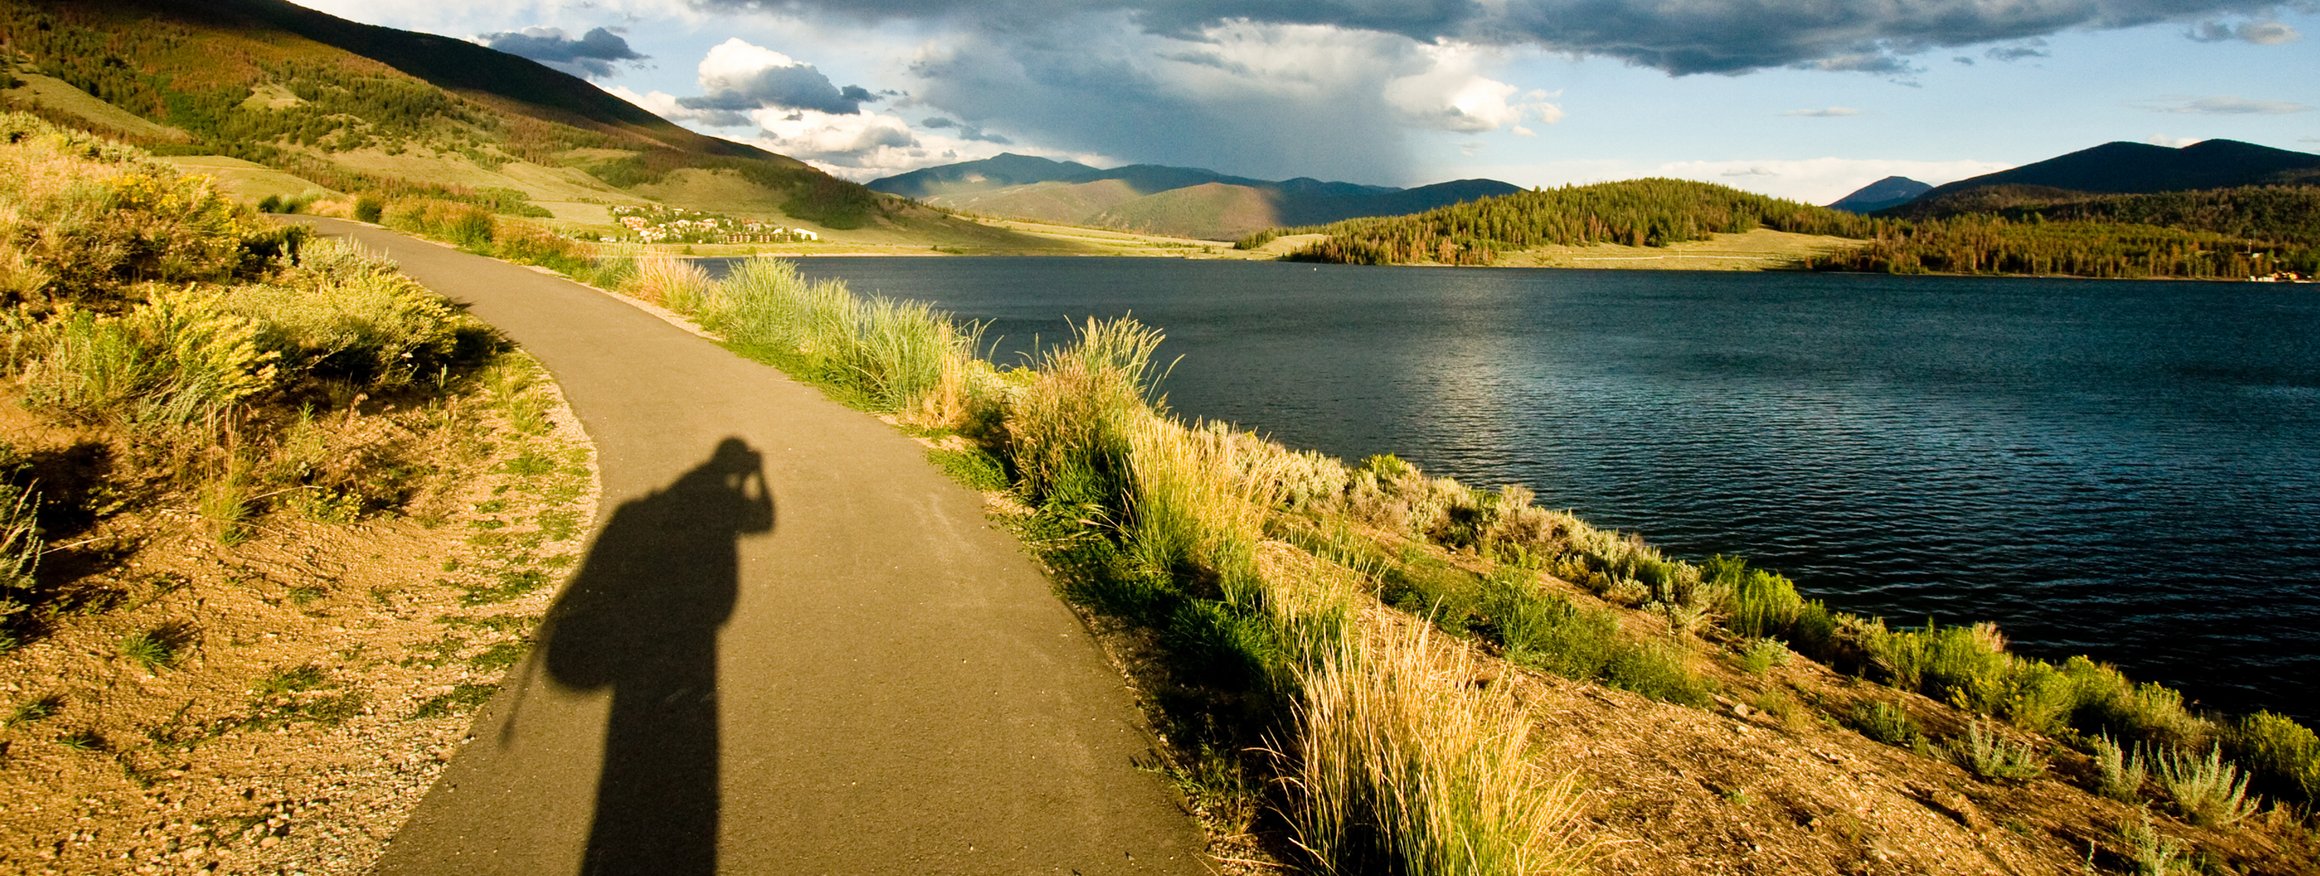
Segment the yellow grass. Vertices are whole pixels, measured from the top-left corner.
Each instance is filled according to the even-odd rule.
[[[1477,686],[1471,655],[1465,648],[1441,648],[1423,625],[1409,625],[1409,632],[1382,634],[1359,651],[1325,663],[1307,677],[1297,715],[1300,738],[1282,768],[1294,799],[1291,817],[1301,843],[1328,873],[1521,874],[1573,872],[1584,854],[1574,837],[1577,795],[1571,774],[1551,775],[1530,757],[1532,717],[1504,685]]]
[[[221,156],[165,156],[156,159],[187,173],[203,174],[212,178],[220,189],[238,201],[254,204],[270,196],[287,199],[312,193],[334,198],[341,194],[301,177],[241,159]]]
[[[1774,270],[1800,267],[1805,257],[1828,254],[1859,245],[1859,240],[1760,229],[1738,234],[1717,234],[1706,240],[1682,242],[1664,247],[1637,247],[1609,244],[1586,246],[1546,246],[1503,255],[1495,262],[1496,266],[1668,270]]]

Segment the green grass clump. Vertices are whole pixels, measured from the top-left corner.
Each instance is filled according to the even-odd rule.
[[[1925,740],[1923,731],[1907,711],[1897,704],[1884,702],[1874,702],[1859,705],[1845,717],[1845,723],[1867,738],[1892,746],[1913,749],[1921,747]]]
[[[1129,319],[1104,321],[1090,320],[1076,331],[1072,342],[1040,351],[1022,385],[1011,394],[1004,416],[1004,447],[1028,500],[1038,507],[1055,507],[1078,519],[1097,519],[1118,508],[1128,489],[1129,430],[1150,413],[1161,371],[1153,361],[1162,335]]]
[[[1714,693],[1714,684],[1691,667],[1687,659],[1688,650],[1677,643],[1655,640],[1649,640],[1621,649],[1603,671],[1602,680],[1607,684],[1665,702],[1697,707],[1708,705]]]
[[[471,711],[487,702],[497,691],[497,685],[486,683],[461,683],[454,686],[452,690],[430,698],[422,703],[413,714],[413,719],[427,719],[450,716]]]
[[[2105,734],[2096,736],[2091,744],[2093,758],[2097,768],[2095,791],[2102,796],[2126,802],[2133,802],[2141,798],[2148,771],[2141,752],[2137,750],[2130,751]]]
[[[2156,775],[2177,811],[2192,823],[2207,826],[2230,826],[2252,814],[2260,807],[2260,799],[2247,794],[2248,778],[2237,765],[2223,757],[2220,746],[2213,746],[2203,757],[2176,749],[2162,750],[2155,759]]]
[[[0,654],[12,649],[18,617],[37,600],[37,571],[45,545],[38,522],[40,507],[39,493],[6,481],[0,481]]]
[[[119,654],[149,670],[157,670],[173,667],[181,658],[190,638],[181,624],[167,624],[126,635],[117,644]]]
[[[300,666],[275,670],[253,687],[253,692],[262,696],[273,696],[308,691],[321,687],[325,680],[325,673],[312,663]]]
[[[1003,463],[992,455],[979,449],[970,448],[962,450],[932,449],[927,451],[927,458],[953,480],[978,491],[995,492],[1007,490],[1010,485]]]
[[[1628,640],[1621,631],[1616,617],[1608,611],[1584,609],[1564,597],[1540,590],[1532,573],[1507,566],[1485,582],[1478,609],[1495,630],[1509,660],[1577,680],[1593,680],[1667,702],[1694,706],[1706,704],[1714,693],[1711,683],[1689,665],[1684,648],[1673,642]]]
[[[853,395],[870,409],[902,414],[925,425],[949,425],[968,417],[975,406],[975,376],[988,370],[978,357],[981,327],[959,323],[921,303],[852,295],[841,282],[806,282],[789,261],[757,257],[741,263],[722,282],[708,283],[664,255],[640,258],[628,290],[658,298],[745,349],[764,352],[779,363]]]
[[[1980,720],[1969,722],[1967,735],[1952,742],[1949,748],[1950,759],[1977,777],[1987,780],[2022,782],[2034,779],[2044,774],[2047,765],[2046,758],[2030,743],[2019,743],[2008,740]]]
[[[62,707],[63,701],[62,697],[54,694],[48,694],[23,701],[16,706],[4,720],[0,720],[0,727],[14,727],[39,721],[52,716]]]
[[[2119,830],[2119,839],[2123,855],[2135,876],[2180,876],[2194,871],[2193,862],[2187,857],[2184,844],[2159,832],[2154,825],[2149,810],[2138,812],[2139,820],[2122,823]]]

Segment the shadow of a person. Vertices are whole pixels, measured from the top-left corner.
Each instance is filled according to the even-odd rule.
[[[558,686],[574,690],[612,690],[596,804],[582,871],[588,874],[707,874],[716,868],[720,791],[716,661],[718,632],[737,603],[738,537],[772,530],[774,512],[759,453],[736,438],[722,440],[710,458],[682,475],[666,489],[623,504],[614,512],[576,577],[548,612],[541,629],[547,674]]]

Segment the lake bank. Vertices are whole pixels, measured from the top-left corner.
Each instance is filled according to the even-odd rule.
[[[2290,461],[2313,456],[2306,388],[2320,383],[2308,295],[2260,287],[1833,275],[1362,269],[1343,266],[1036,260],[800,263],[809,276],[847,279],[857,289],[934,302],[989,325],[1000,362],[1066,335],[1064,315],[1135,316],[1174,328],[1164,355],[1184,355],[1167,387],[1176,411],[1255,426],[1288,443],[1351,459],[1391,451],[1471,483],[1520,483],[1595,522],[1641,532],[1686,557],[1738,551],[1787,572],[1839,606],[1900,618],[1995,619],[2035,654],[2092,653],[2186,685],[2211,703],[2292,708],[2317,696],[2296,679],[2320,677],[2307,629],[2320,605],[2303,565],[2320,553],[2299,523],[2320,520],[2310,474]],[[2258,688],[2204,686],[2209,674],[2256,681]],[[2187,347],[2168,340],[2195,336],[2219,339]],[[2241,598],[2199,599],[2221,587]]]

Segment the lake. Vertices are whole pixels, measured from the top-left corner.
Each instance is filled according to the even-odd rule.
[[[2311,287],[1833,275],[1340,267],[1265,263],[1053,258],[804,259],[807,276],[845,278],[856,291],[931,301],[962,317],[987,321],[1001,361],[1068,335],[1067,320],[1128,314],[1167,331],[1164,356],[1182,356],[1163,388],[1180,415],[1233,421],[1288,443],[1352,459],[1388,451],[1470,484],[1517,483],[1599,525],[1631,530],[1683,557],[1733,552],[1790,574],[1810,596],[1901,624],[1995,620],[2023,652],[2054,658],[2082,652],[2182,688],[2207,705],[2320,717],[2320,320],[2320,292]]]

